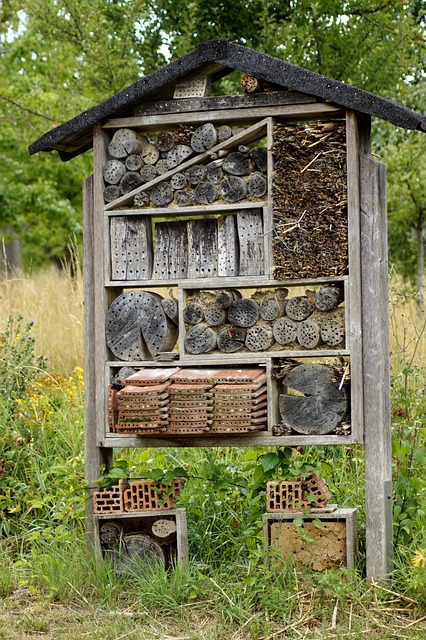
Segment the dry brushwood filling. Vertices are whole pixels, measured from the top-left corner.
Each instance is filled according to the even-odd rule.
[[[273,241],[274,275],[276,279],[286,279],[307,277],[340,276],[348,272],[347,187],[345,124],[328,122],[293,126],[277,125],[274,134],[273,154],[274,160],[273,203]]]

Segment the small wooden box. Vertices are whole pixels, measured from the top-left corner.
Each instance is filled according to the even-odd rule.
[[[324,509],[313,509],[307,517],[303,512],[264,514],[263,519],[263,537],[266,551],[270,559],[279,558],[286,562],[308,566],[315,570],[320,571],[345,566],[349,569],[354,569],[357,546],[357,509],[341,508],[330,508]],[[314,542],[305,539],[293,522],[296,517],[302,518],[304,532],[308,538]],[[321,528],[316,527],[312,520],[320,520],[322,524]]]

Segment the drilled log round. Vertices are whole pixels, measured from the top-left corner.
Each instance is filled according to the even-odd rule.
[[[172,132],[168,132],[159,132],[157,135],[157,145],[161,153],[162,152],[167,152],[172,149],[175,143],[175,134]]]
[[[256,323],[260,316],[260,310],[257,302],[249,298],[236,300],[230,304],[228,311],[228,321],[238,327],[251,327]]]
[[[210,327],[204,324],[197,324],[189,329],[185,337],[184,345],[187,352],[195,355],[209,352],[216,348],[217,340],[216,332]]]
[[[192,148],[187,145],[179,144],[168,152],[166,158],[167,165],[170,170],[176,167],[181,164],[192,155],[193,151]]]
[[[159,207],[166,206],[172,202],[174,196],[174,192],[169,182],[162,182],[164,183],[157,184],[152,190],[150,199],[152,204]]]
[[[141,141],[137,134],[134,130],[124,128],[118,130],[115,132],[111,141],[108,146],[108,153],[114,158],[124,158],[132,154],[139,153],[141,146]]]
[[[218,333],[217,338],[217,346],[219,350],[225,353],[234,353],[238,351],[243,348],[245,344],[246,334],[245,330],[235,327],[224,329]]]
[[[237,151],[229,154],[226,158],[223,164],[223,170],[228,173],[234,176],[248,176],[253,169],[254,164],[251,159],[247,154]]]
[[[107,203],[111,202],[118,198],[120,195],[120,190],[118,186],[116,185],[108,185],[104,190],[103,194],[104,196],[104,201]]]
[[[147,191],[142,191],[134,196],[134,206],[139,207],[144,207],[148,205],[150,200],[150,193],[145,192]]]
[[[158,171],[155,165],[151,165],[147,164],[141,168],[140,173],[142,180],[143,183],[151,182],[150,181],[155,179],[158,175]]]
[[[248,180],[247,185],[248,192],[251,196],[260,198],[264,196],[266,192],[267,188],[267,183],[266,179],[262,174],[258,172],[254,172]]]
[[[309,300],[306,296],[297,296],[287,300],[286,311],[287,316],[291,319],[295,321],[300,321],[304,320],[310,316],[313,312],[313,308]]]
[[[161,175],[168,172],[167,162],[166,159],[163,158],[158,160],[155,166],[159,175]]]
[[[213,183],[205,181],[199,184],[195,187],[194,192],[194,198],[197,203],[202,204],[209,204],[213,202],[217,199],[217,191],[216,187]]]
[[[219,184],[223,177],[223,171],[221,166],[220,161],[216,162],[214,161],[206,165],[207,173],[207,180],[215,184]]]
[[[232,128],[227,125],[221,125],[217,130],[217,134],[218,140],[219,142],[223,142],[226,140],[230,139],[232,136]]]
[[[142,168],[143,164],[143,162],[142,158],[140,154],[132,154],[126,158],[125,163],[126,169],[129,171],[138,171]]]
[[[214,146],[217,142],[217,133],[216,129],[212,123],[205,123],[205,124],[197,128],[193,134],[191,138],[191,146],[193,150],[197,153],[202,153],[208,150]]]
[[[322,286],[315,294],[314,300],[316,308],[322,311],[329,311],[335,308],[339,305],[343,298],[342,291],[338,287]]]
[[[216,296],[216,303],[219,307],[223,309],[227,309],[231,304],[233,302],[242,298],[241,293],[237,290],[220,290]]]
[[[236,176],[230,176],[220,182],[220,193],[222,198],[227,201],[234,203],[239,201],[243,199],[247,196],[247,185],[245,181],[241,178]]]
[[[194,186],[199,184],[206,178],[207,170],[206,166],[202,165],[195,165],[188,168],[185,172],[185,174],[189,183]]]
[[[158,352],[172,350],[176,342],[178,333],[176,325],[169,320],[165,314],[161,305],[161,296],[145,291],[138,290],[123,293],[113,301],[108,310],[106,318],[106,337],[108,346],[114,355],[123,360],[139,360],[150,359]]]
[[[250,150],[250,156],[254,161],[257,168],[261,173],[266,174],[267,172],[267,149],[264,147],[255,147]]]
[[[226,320],[226,311],[218,306],[218,305],[213,303],[207,306],[204,313],[205,319],[208,325],[213,326],[217,326],[223,324]]]
[[[331,432],[337,428],[348,414],[348,401],[345,389],[339,390],[337,383],[333,381],[333,373],[331,368],[325,365],[315,364],[303,364],[295,367],[283,380],[283,384],[287,389],[296,391],[305,395],[298,395],[284,394],[280,395],[279,406],[283,425],[305,435],[323,435]]]
[[[336,318],[330,318],[321,323],[321,337],[324,342],[330,346],[335,347],[344,343],[345,336],[345,332],[343,323],[340,319]]]
[[[317,323],[316,323],[311,320],[305,320],[300,323],[297,330],[297,339],[300,345],[308,349],[313,349],[319,346],[322,342],[320,328]]]
[[[118,184],[126,172],[126,168],[124,163],[119,160],[110,160],[105,163],[103,170],[103,176],[106,183],[115,185]]]
[[[185,190],[177,190],[175,192],[174,199],[176,203],[179,207],[186,207],[195,204],[195,201],[193,191]]]
[[[282,345],[286,345],[292,343],[296,340],[297,334],[297,324],[287,317],[283,317],[276,320],[273,325],[273,334],[276,342]]]
[[[201,322],[204,318],[204,308],[200,304],[196,303],[188,303],[183,311],[183,318],[185,323],[192,324],[194,325]]]
[[[255,77],[246,73],[241,80],[241,87],[245,93],[251,94],[261,91],[261,86],[259,80]]]
[[[129,171],[124,175],[119,184],[120,192],[123,195],[129,193],[135,189],[142,184],[143,184],[143,180],[140,173],[133,171]]]
[[[157,145],[153,143],[149,142],[142,146],[141,155],[144,162],[149,165],[154,165],[158,160],[160,156],[160,152]]]
[[[166,315],[169,318],[176,324],[178,324],[178,303],[176,299],[172,298],[164,298],[161,300],[161,304]]]
[[[269,350],[274,342],[273,332],[271,327],[267,325],[256,325],[258,326],[250,327],[247,331],[245,345],[250,351],[257,352]]]
[[[281,315],[282,311],[283,305],[279,303],[277,299],[273,298],[264,298],[260,303],[260,315],[263,320],[269,321],[273,321],[277,319]]]
[[[179,190],[183,189],[187,186],[188,182],[186,175],[183,173],[177,172],[179,173],[174,174],[170,180],[171,187],[175,190]]]

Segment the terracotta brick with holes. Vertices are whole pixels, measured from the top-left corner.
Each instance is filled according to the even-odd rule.
[[[123,493],[118,486],[114,486],[108,490],[104,489],[93,494],[93,503],[94,513],[120,513],[124,511],[123,498]]]
[[[267,493],[266,508],[267,512],[299,511],[310,506],[310,503],[304,499],[305,488],[303,480],[300,480],[275,482],[271,481],[267,483]]]
[[[148,511],[160,511],[175,508],[175,498],[180,492],[183,487],[183,480],[177,479],[169,486],[146,480],[130,482],[128,489],[125,490],[123,495],[124,505],[125,512]]]

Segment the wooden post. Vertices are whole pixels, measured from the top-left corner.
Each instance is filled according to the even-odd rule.
[[[98,550],[99,543],[93,518],[92,495],[96,488],[95,483],[100,475],[101,464],[109,464],[112,458],[112,450],[100,447],[97,437],[96,420],[97,416],[95,400],[96,394],[96,369],[93,365],[96,344],[95,323],[95,292],[93,284],[94,280],[95,264],[93,251],[94,239],[94,186],[93,175],[85,180],[83,187],[83,223],[84,227],[83,246],[84,319],[84,390],[85,396],[84,411],[85,433],[85,475],[88,486],[88,496],[86,502],[86,531],[88,541]]]
[[[390,392],[388,293],[387,235],[385,167],[369,155],[360,155],[361,259],[362,331],[365,461],[366,519],[366,572],[369,580],[381,581],[389,577],[392,567],[392,513],[391,458]]]

